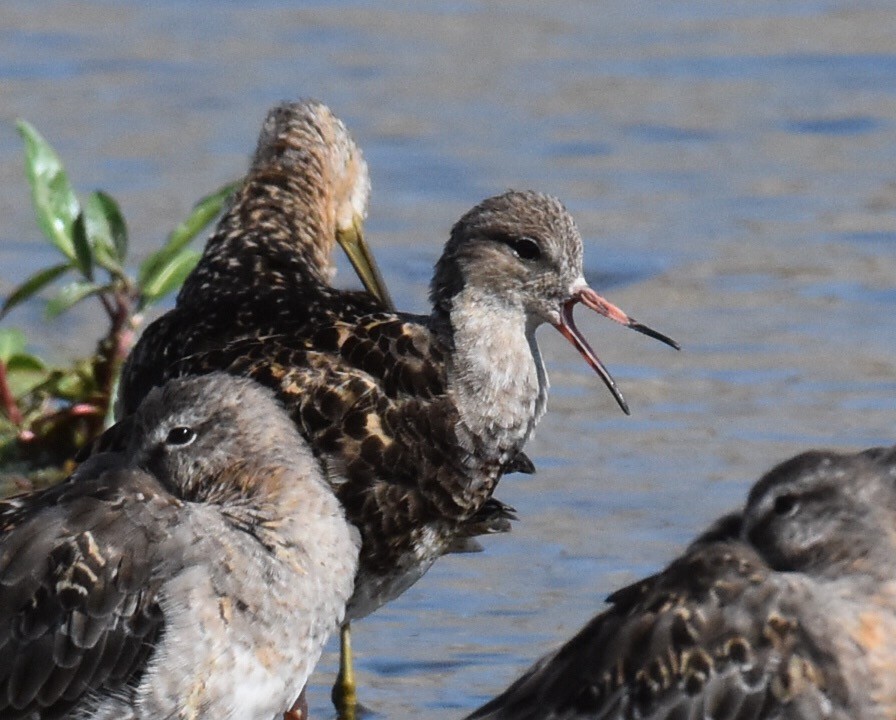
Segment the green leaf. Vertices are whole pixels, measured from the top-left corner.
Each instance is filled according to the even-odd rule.
[[[80,402],[97,391],[94,378],[91,359],[85,359],[76,362],[73,366],[61,371],[55,371],[51,376],[46,388],[53,396],[75,402]]]
[[[73,267],[72,262],[67,262],[44,269],[34,274],[14,290],[7,298],[0,309],[0,320],[4,317],[11,309],[35,294]]]
[[[171,233],[166,245],[176,252],[187,244],[217,217],[236,188],[240,186],[241,181],[226,184],[210,194],[202,198],[195,204],[192,213]]]
[[[62,287],[58,294],[48,302],[46,309],[46,315],[48,319],[54,318],[63,312],[69,309],[79,302],[88,297],[107,289],[107,287],[93,282],[85,281],[76,281]]]
[[[80,212],[76,218],[72,226],[72,241],[76,256],[76,265],[86,279],[92,281],[93,279],[93,253],[90,242],[88,238],[84,213]]]
[[[147,257],[141,265],[138,272],[138,285],[142,288],[154,282],[154,277],[197,235],[216,218],[235,189],[240,186],[240,181],[225,185],[211,194],[206,196],[197,202],[190,216],[184,221],[170,234],[166,243],[161,249]]]
[[[87,393],[87,384],[83,375],[76,368],[58,372],[51,377],[47,387],[54,397],[58,397],[76,402],[84,397]]]
[[[23,398],[47,382],[48,373],[44,371],[24,371],[9,374],[7,379],[9,388],[12,395],[18,399]]]
[[[153,277],[146,282],[142,289],[141,306],[145,306],[153,303],[180,286],[199,261],[202,253],[189,248],[185,248],[172,257],[154,273]]]
[[[154,282],[157,275],[162,267],[164,267],[174,253],[171,252],[167,246],[165,246],[147,256],[139,266],[137,276],[137,282],[138,288],[142,289]]]
[[[76,254],[72,239],[71,231],[73,223],[79,212],[79,204],[68,179],[61,161],[53,149],[35,129],[23,119],[17,122],[17,128],[25,143],[25,166],[37,222],[44,235],[69,259],[76,260]]]
[[[9,363],[12,357],[24,352],[26,341],[26,337],[23,331],[16,328],[4,328],[0,330],[0,362]]]
[[[10,389],[14,397],[21,398],[47,381],[50,372],[41,359],[29,354],[17,354],[11,358],[7,366],[7,378]]]
[[[128,242],[126,223],[117,202],[109,195],[101,191],[95,191],[89,197],[84,210],[88,237],[94,250],[97,263],[115,274],[123,274],[122,266],[126,258]]]
[[[40,358],[29,353],[19,352],[12,356],[7,363],[7,368],[8,372],[20,372],[43,371],[47,371],[48,369],[44,361]]]

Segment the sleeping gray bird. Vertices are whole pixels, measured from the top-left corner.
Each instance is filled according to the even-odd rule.
[[[793,720],[870,720],[896,717],[896,448],[878,448],[855,454],[812,451],[798,456],[774,468],[752,488],[744,512],[724,518],[662,572],[610,595],[611,607],[595,618],[559,650],[541,659],[506,691],[471,715],[468,720],[678,719],[751,720],[778,718]]]
[[[213,373],[200,378],[172,381],[149,394],[135,414],[111,430],[128,450],[94,455],[64,484],[0,501],[0,715],[4,720],[66,718],[82,720],[270,720],[288,710],[302,690],[330,633],[342,620],[356,570],[359,540],[296,428],[267,391],[251,381]]]

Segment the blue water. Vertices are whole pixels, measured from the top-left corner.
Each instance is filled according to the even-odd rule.
[[[0,18],[0,293],[55,258],[34,225],[21,170],[21,145],[13,121],[26,117],[57,147],[81,195],[101,187],[121,200],[138,258],[155,248],[200,196],[243,172],[266,107],[282,99],[311,95],[328,102],[350,127],[369,161],[374,186],[367,229],[399,306],[425,312],[430,269],[453,222],[477,200],[510,187],[533,187],[559,195],[576,217],[586,243],[586,279],[632,315],[682,341],[681,354],[578,310],[576,319],[619,382],[634,412],[626,418],[579,358],[549,327],[539,332],[553,386],[549,413],[528,449],[540,471],[504,479],[497,495],[517,508],[521,519],[512,535],[486,539],[484,554],[444,558],[414,589],[355,628],[362,701],[381,717],[457,718],[497,691],[536,657],[576,631],[614,587],[657,569],[716,516],[741,502],[750,483],[773,463],[812,445],[853,448],[893,441],[896,422],[896,56],[892,48],[896,11],[891,2],[606,2],[455,1],[422,4],[377,2],[115,2],[6,0]],[[19,308],[3,323],[27,328],[35,347],[61,360],[90,350],[100,314],[87,303],[65,319],[47,325],[39,300]],[[315,676],[310,699],[315,717],[329,717],[328,696],[336,659],[329,650]]]

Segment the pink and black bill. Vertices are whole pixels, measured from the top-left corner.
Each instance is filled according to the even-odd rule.
[[[678,350],[680,346],[677,342],[630,317],[619,308],[603,298],[590,288],[586,286],[577,291],[573,296],[563,304],[560,314],[560,322],[555,326],[575,347],[605,383],[624,412],[630,414],[629,407],[615,381],[576,326],[573,317],[573,308],[579,302],[602,315],[623,325],[662,342]]]

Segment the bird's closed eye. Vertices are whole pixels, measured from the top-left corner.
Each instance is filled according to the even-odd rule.
[[[178,446],[183,446],[188,445],[196,439],[196,432],[191,428],[183,426],[179,426],[170,430],[165,441],[167,445]]]
[[[794,514],[799,509],[799,499],[796,495],[788,494],[784,494],[776,498],[774,502],[774,512],[779,515],[786,516]]]

